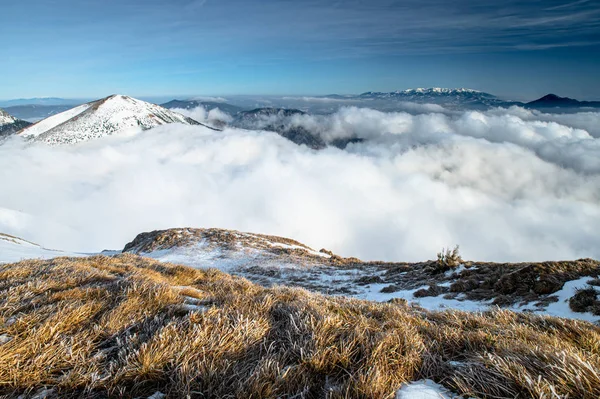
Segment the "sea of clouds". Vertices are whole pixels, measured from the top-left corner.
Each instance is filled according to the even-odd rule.
[[[284,122],[293,126],[303,126],[327,139],[362,137],[365,142],[351,144],[344,150],[330,148],[318,151],[299,146],[271,132],[229,129],[219,132],[200,127],[166,125],[128,137],[115,136],[73,146],[56,147],[27,143],[16,136],[0,145],[0,231],[35,241],[47,247],[80,251],[95,251],[120,248],[142,231],[173,227],[219,227],[291,237],[319,249],[324,247],[340,254],[368,259],[417,261],[434,258],[441,248],[460,244],[462,256],[471,260],[519,261],[600,257],[600,112],[554,115],[515,107],[482,112],[445,110],[438,106],[424,108],[415,106],[416,112],[386,113],[365,108],[346,107],[331,115],[297,115]],[[191,111],[203,123],[224,115],[199,109]]]

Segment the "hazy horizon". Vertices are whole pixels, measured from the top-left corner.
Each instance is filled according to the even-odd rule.
[[[28,97],[0,98],[0,106],[9,102],[43,100],[60,100],[78,102],[86,102],[108,97],[116,94],[125,95],[145,101],[156,103],[167,102],[171,100],[194,100],[212,102],[225,102],[239,98],[283,98],[287,97],[294,98],[326,98],[332,95],[359,95],[371,91],[375,92],[375,90],[369,90],[364,92],[350,93],[333,92],[325,94],[311,93],[295,93],[273,94],[250,93],[248,94],[210,94],[206,93],[198,94],[176,94],[154,95],[138,95],[125,92],[106,93],[95,96],[73,97],[66,97],[53,95]],[[570,97],[558,92],[550,91],[531,98],[522,96],[514,97],[501,96],[494,93],[476,89],[469,87],[460,87],[463,88],[477,90],[481,92],[491,94],[502,100],[511,101],[529,102],[550,94],[557,95],[561,97]],[[382,90],[377,92],[391,92],[415,89],[419,87],[407,87],[399,89]],[[575,97],[577,100],[590,101],[600,101],[600,95],[597,97],[583,98],[579,97]],[[459,87],[450,87],[449,89],[459,89]]]

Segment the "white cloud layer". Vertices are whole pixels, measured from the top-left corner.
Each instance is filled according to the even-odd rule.
[[[200,106],[190,110],[181,108],[177,108],[173,109],[173,111],[181,114],[191,118],[197,121],[202,123],[211,125],[221,123],[230,123],[233,119],[230,115],[222,111],[218,108],[214,108],[207,112],[206,107]]]
[[[598,113],[562,115],[537,114],[521,109],[411,115],[407,113],[384,113],[368,109],[345,108],[330,116],[294,116],[288,123],[300,124],[329,138],[360,136],[369,140],[351,145],[344,151],[332,148],[316,152],[296,145],[273,133],[230,129],[220,133],[200,127],[165,125],[130,137],[111,137],[71,147],[48,147],[14,138],[0,146],[0,232],[18,235],[50,247],[80,251],[96,251],[106,248],[120,248],[141,231],[180,226],[229,228],[292,237],[317,248],[325,247],[343,255],[372,259],[416,261],[434,258],[440,248],[460,244],[464,257],[475,260],[518,261],[588,257],[600,258],[600,139],[596,138]]]

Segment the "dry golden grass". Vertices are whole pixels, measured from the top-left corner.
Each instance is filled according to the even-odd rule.
[[[460,394],[489,398],[600,398],[600,329],[588,323],[500,311],[478,314],[456,312],[426,313],[397,302],[383,304],[338,297],[326,297],[300,289],[280,287],[268,289],[214,270],[199,270],[157,262],[133,255],[121,255],[116,257],[62,258],[46,261],[28,261],[0,266],[0,335],[10,340],[0,345],[0,395],[10,398],[50,389],[53,397],[146,397],[158,391],[175,398],[391,398],[403,382],[429,377]]]

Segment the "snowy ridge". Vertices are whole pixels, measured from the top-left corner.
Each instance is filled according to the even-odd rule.
[[[72,144],[132,130],[136,131],[149,129],[161,125],[171,123],[179,123],[189,125],[198,125],[199,123],[187,117],[154,104],[149,103],[126,96],[120,95],[113,95],[103,99],[79,106],[41,121],[29,128],[23,130],[20,134],[35,140],[51,144]]]

